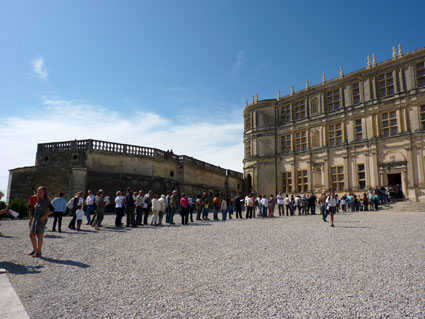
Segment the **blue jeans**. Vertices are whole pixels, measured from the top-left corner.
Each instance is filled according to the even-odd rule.
[[[208,208],[203,208],[203,218],[206,219],[208,218],[209,210]]]
[[[166,223],[169,223],[171,214],[171,207],[166,207]]]
[[[216,205],[214,208],[214,217],[213,215],[214,219],[214,220],[218,219],[218,211],[219,209]]]
[[[91,218],[90,216],[92,211],[94,211],[94,205],[87,205],[86,208],[85,215],[87,219],[87,223],[90,224]]]
[[[227,210],[228,209],[222,209],[222,220],[226,220]]]
[[[229,206],[228,209],[228,213],[229,219],[232,219],[233,207]]]
[[[322,215],[324,221],[326,221],[327,216],[327,212],[324,204],[322,204],[321,203],[320,208]]]
[[[267,213],[268,207],[264,206],[262,206],[263,210],[263,217],[267,217]]]
[[[174,215],[177,210],[177,207],[171,207],[170,210],[168,221],[168,223],[172,224],[174,223],[173,220]]]

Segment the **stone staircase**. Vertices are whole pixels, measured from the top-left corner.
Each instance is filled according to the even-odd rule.
[[[414,212],[425,212],[425,203],[421,202],[420,202],[398,201],[400,202],[398,202],[392,203],[388,205],[383,205],[384,207],[387,206],[389,209],[397,211]]]

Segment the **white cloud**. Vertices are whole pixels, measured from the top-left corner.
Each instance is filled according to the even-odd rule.
[[[40,79],[43,80],[47,80],[48,72],[48,71],[45,65],[44,64],[44,59],[43,57],[39,57],[31,61],[31,65],[33,73]]]
[[[25,166],[33,166],[37,147],[37,143],[72,140],[77,139],[94,139],[159,148],[164,150],[171,149],[177,154],[191,156],[222,167],[242,172],[243,145],[242,140],[243,129],[242,114],[240,121],[236,121],[233,115],[228,122],[212,120],[207,118],[185,120],[184,116],[177,119],[167,119],[156,113],[140,110],[132,113],[113,110],[100,105],[93,105],[80,101],[55,98],[44,98],[41,107],[26,110],[23,117],[1,117],[0,122],[0,138],[4,152],[0,158],[0,189],[6,191],[9,169]]]
[[[231,70],[232,73],[236,73],[243,63],[244,65],[245,61],[246,63],[245,52],[244,50],[240,50],[237,55],[236,58],[236,60]]]

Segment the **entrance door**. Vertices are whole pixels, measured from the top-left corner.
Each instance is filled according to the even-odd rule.
[[[402,184],[401,175],[402,174],[398,173],[396,174],[388,174],[388,185],[395,185],[399,184],[400,185]]]

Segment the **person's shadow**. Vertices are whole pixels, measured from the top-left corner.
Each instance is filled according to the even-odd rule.
[[[34,274],[41,273],[41,269],[45,266],[40,265],[36,266],[25,266],[23,265],[5,261],[6,262],[0,262],[0,268],[2,268],[6,269],[9,273],[14,274],[22,275],[25,274]]]
[[[75,261],[69,260],[64,260],[56,259],[48,257],[43,257],[43,256],[39,259],[41,259],[48,262],[53,263],[65,265],[73,266],[81,268],[89,268],[90,266],[90,265],[83,263]]]

